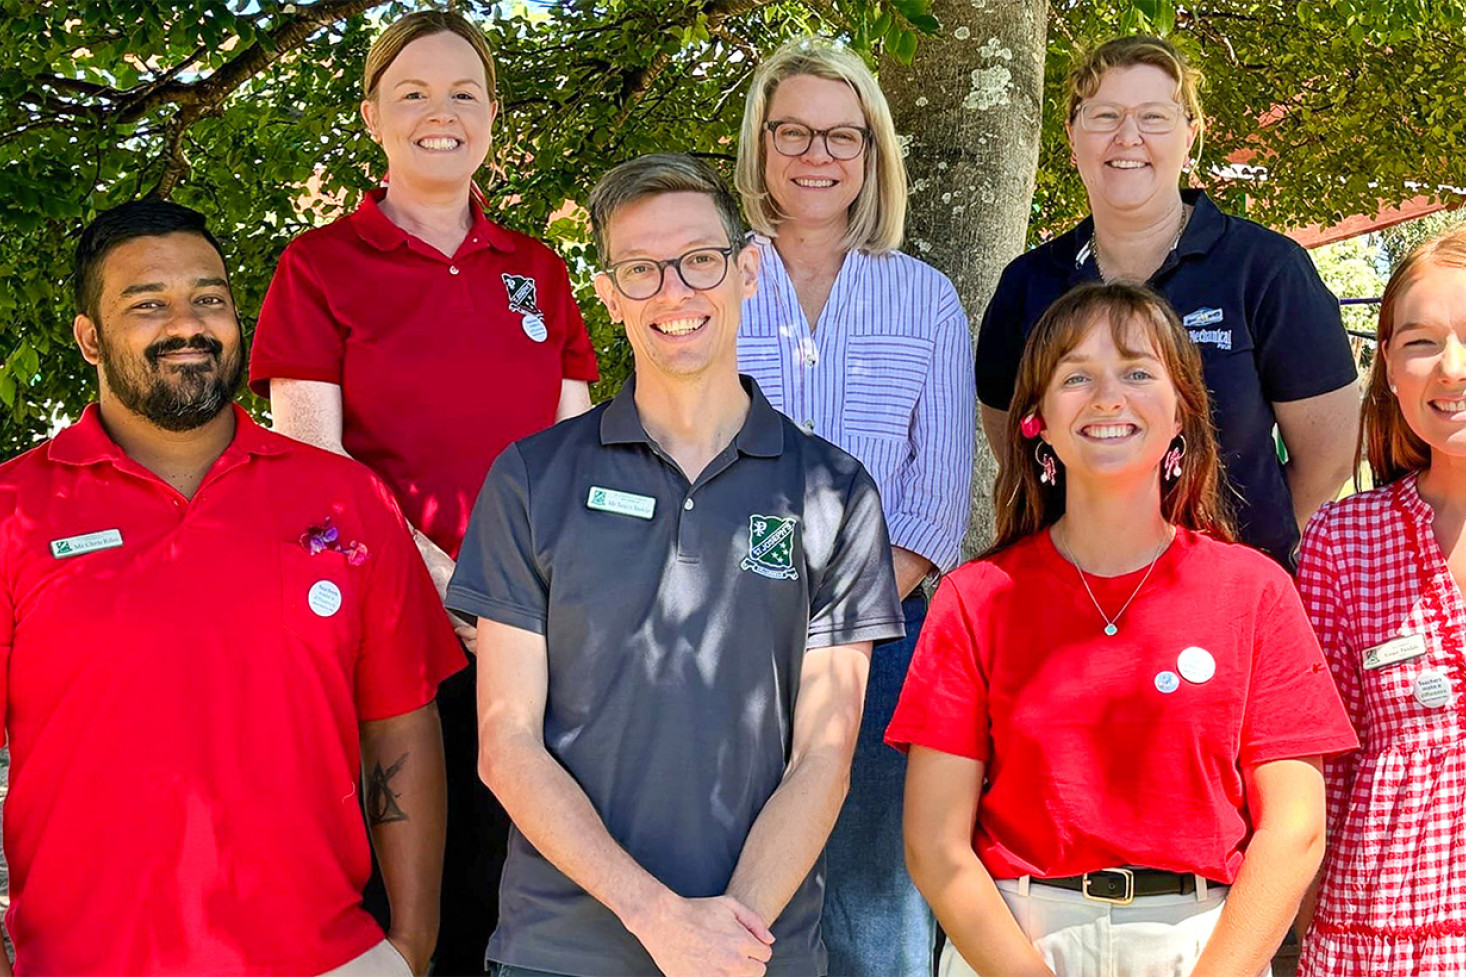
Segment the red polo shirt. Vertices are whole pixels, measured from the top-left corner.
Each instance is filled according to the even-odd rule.
[[[475,203],[473,229],[451,259],[392,223],[377,207],[383,190],[368,194],[353,214],[302,235],[285,249],[261,311],[251,354],[251,388],[266,397],[272,377],[320,381],[341,385],[344,410],[343,447],[387,481],[409,521],[456,557],[471,510],[491,463],[507,444],[552,425],[563,379],[594,381],[598,376],[595,358],[561,259],[541,243],[488,221]]]
[[[6,920],[18,951],[16,973],[316,974],[340,965],[382,940],[382,932],[360,905],[371,862],[357,794],[360,773],[359,722],[401,715],[433,700],[438,683],[465,663],[437,596],[386,488],[361,465],[263,430],[236,407],[237,433],[190,501],[125,455],[106,435],[93,405],[73,427],[0,468],[0,706],[13,757],[3,831],[13,900]],[[339,548],[360,542],[366,557],[355,565],[337,548],[311,554],[300,537],[330,516]]]

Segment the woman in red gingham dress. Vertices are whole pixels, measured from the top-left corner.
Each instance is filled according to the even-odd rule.
[[[1466,606],[1460,584],[1466,580],[1466,280],[1466,228],[1423,244],[1396,270],[1383,296],[1378,331],[1378,353],[1370,374],[1361,440],[1378,488],[1322,508],[1309,523],[1301,548],[1298,586],[1363,747],[1326,761],[1329,837],[1323,872],[1299,967],[1303,977],[1466,975]]]

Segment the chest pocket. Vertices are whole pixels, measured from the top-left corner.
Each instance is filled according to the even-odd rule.
[[[361,638],[360,627],[364,582],[362,568],[350,566],[343,554],[330,550],[311,554],[298,544],[282,544],[280,548],[283,623],[286,631],[317,653],[336,656],[348,665],[354,662]]]
[[[1365,747],[1373,752],[1389,748],[1415,748],[1434,744],[1442,731],[1453,727],[1455,718],[1462,705],[1462,687],[1461,652],[1456,640],[1443,640],[1438,631],[1423,628],[1420,632],[1425,641],[1426,653],[1415,657],[1360,672],[1365,705],[1370,719],[1368,726],[1370,741]],[[1451,702],[1441,705],[1430,705],[1430,696],[1417,696],[1422,673],[1433,673],[1444,678],[1450,687]],[[1402,635],[1387,634],[1380,637],[1380,643]]]
[[[927,382],[935,343],[925,338],[882,335],[849,337],[845,365],[845,396],[843,416],[846,435],[862,435],[905,441],[909,440],[915,406]]]

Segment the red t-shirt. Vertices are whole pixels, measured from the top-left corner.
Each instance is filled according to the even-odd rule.
[[[1228,884],[1237,876],[1250,830],[1241,770],[1244,766],[1353,749],[1357,743],[1289,576],[1258,551],[1180,529],[1110,637],[1074,566],[1060,556],[1045,530],[988,558],[966,564],[944,579],[929,612],[886,741],[898,748],[913,744],[984,762],[987,782],[978,809],[973,846],[993,877],[1063,877],[1126,864],[1196,874]],[[1112,615],[1138,587],[1145,569],[1113,578],[1088,577],[1097,600]]]
[[[190,500],[125,455],[107,436],[93,405],[75,426],[0,468],[0,712],[13,754],[3,823],[12,902],[6,921],[17,948],[17,974],[317,974],[340,965],[383,939],[382,931],[360,905],[371,859],[359,804],[359,722],[403,715],[433,700],[439,682],[466,663],[427,573],[385,486],[359,464],[261,429],[236,407],[238,433]],[[338,534],[336,548],[310,553],[300,537],[329,516]],[[358,565],[338,550],[354,541],[366,548]]]
[[[344,449],[386,480],[407,518],[455,558],[474,502],[492,462],[507,444],[552,425],[563,379],[594,381],[598,376],[595,358],[562,260],[541,243],[488,221],[474,203],[474,227],[451,259],[393,224],[377,207],[383,190],[368,194],[354,213],[300,236],[285,249],[263,304],[251,351],[251,388],[266,397],[272,377],[329,382],[342,387]]]

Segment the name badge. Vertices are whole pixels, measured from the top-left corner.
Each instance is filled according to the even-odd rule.
[[[123,540],[119,529],[106,530],[59,539],[50,542],[50,547],[53,557],[60,559],[91,552],[119,547],[123,545]]]
[[[647,520],[652,518],[656,502],[656,498],[606,488],[593,486],[590,490],[586,505],[591,509]]]
[[[1426,653],[1427,649],[1424,634],[1415,634],[1396,638],[1365,650],[1362,664],[1363,670],[1373,670],[1418,657]]]

